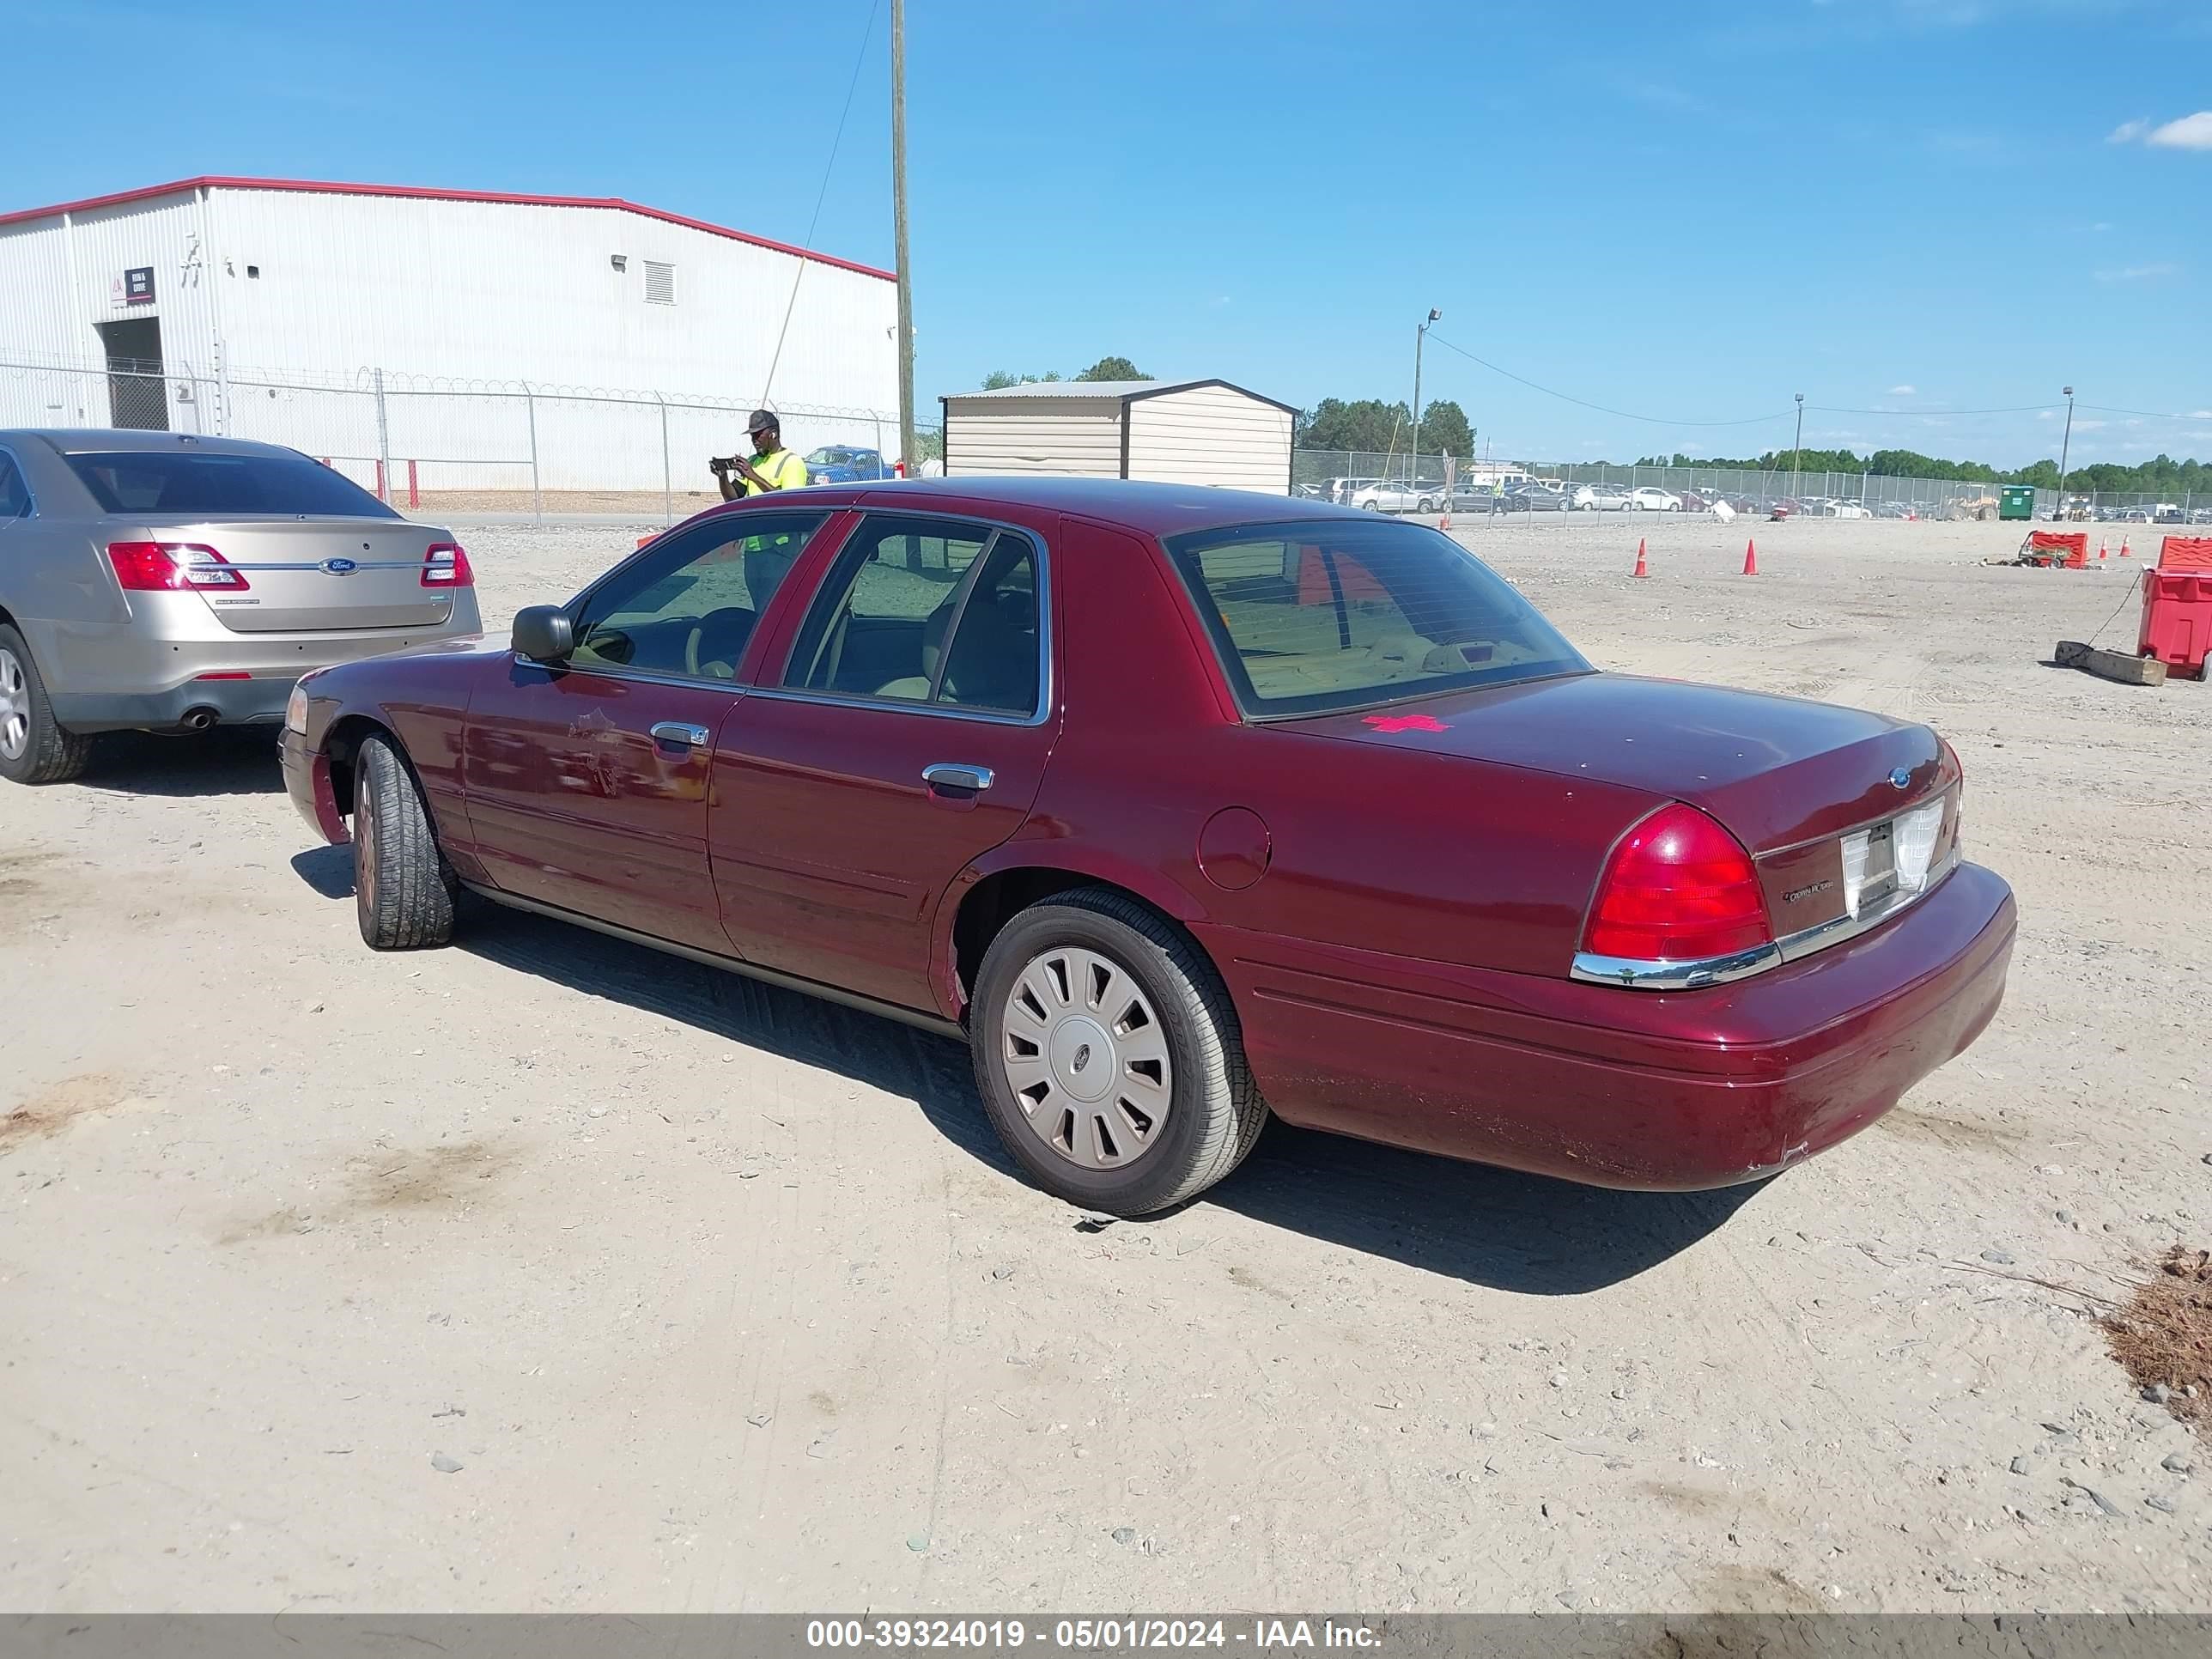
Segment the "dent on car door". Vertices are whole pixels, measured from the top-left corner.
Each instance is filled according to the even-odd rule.
[[[862,517],[820,585],[784,665],[763,674],[717,744],[710,858],[732,943],[750,960],[902,1006],[943,1011],[930,981],[928,935],[935,902],[964,867],[1018,830],[1035,799],[1058,726],[1049,671],[1053,594],[1044,542],[1026,531],[921,515],[882,513]]]
[[[830,515],[818,511],[724,515],[662,539],[613,571],[573,606],[575,647],[568,659],[551,665],[509,658],[471,699],[464,760],[469,815],[488,877],[503,890],[654,937],[705,949],[726,951],[706,856],[713,742],[742,691],[737,678],[763,612],[799,552]]]

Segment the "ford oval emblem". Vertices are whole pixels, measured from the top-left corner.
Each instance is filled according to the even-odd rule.
[[[1899,767],[1892,770],[1888,775],[1888,781],[1893,788],[1902,791],[1909,787],[1911,781],[1911,772],[1906,769]]]
[[[335,575],[346,575],[353,574],[360,568],[357,562],[346,557],[331,557],[322,562],[321,568],[325,573]]]

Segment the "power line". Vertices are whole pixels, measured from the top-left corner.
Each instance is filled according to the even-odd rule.
[[[1953,416],[2000,415],[2040,412],[2064,408],[2063,404],[2004,408],[1972,409],[1930,408],[1927,409],[1853,408],[1807,404],[1808,409],[1828,413],[1898,416],[1914,418],[1941,419]]]
[[[2212,420],[2212,410],[2202,410],[2192,412],[2171,414],[2094,405],[2081,404],[2080,408],[2097,412],[2124,415],[2151,419],[2179,422],[2202,422]]]
[[[872,0],[869,19],[864,29],[847,94],[824,167],[821,185],[801,249],[803,254],[811,251],[840,145],[869,47],[881,0]],[[810,260],[802,258],[795,272],[793,285],[766,380],[763,387],[761,401],[766,406],[793,312],[799,285]]]
[[[1430,331],[1429,339],[1496,374],[1541,393],[1583,408],[1621,418],[1665,427],[1685,428],[1726,428],[1759,425],[1789,418],[1790,410],[1739,420],[1718,421],[1674,420],[1634,414],[1582,399],[1541,385],[1489,362]]]

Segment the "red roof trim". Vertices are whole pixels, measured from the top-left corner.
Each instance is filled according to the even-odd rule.
[[[265,179],[210,175],[48,206],[0,214],[0,227],[46,217],[113,206],[206,188],[329,193],[360,196],[405,198],[490,204],[608,210],[624,211],[888,281],[896,281],[896,273],[619,198],[565,197],[357,183]]]

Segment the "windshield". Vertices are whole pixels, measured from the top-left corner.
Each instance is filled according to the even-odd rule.
[[[1241,706],[1249,716],[1276,716],[1317,713],[1546,676],[1588,672],[1589,665],[1516,591],[1449,538],[1425,527],[1404,523],[1327,520],[1227,528],[1169,538],[1164,544],[1198,605]]]
[[[845,447],[827,447],[819,448],[805,456],[804,460],[811,466],[823,466],[846,464],[858,459],[859,452]]]
[[[301,456],[179,450],[67,454],[68,464],[105,513],[159,515],[196,514],[215,515],[262,514],[398,518],[398,514],[334,471]]]

